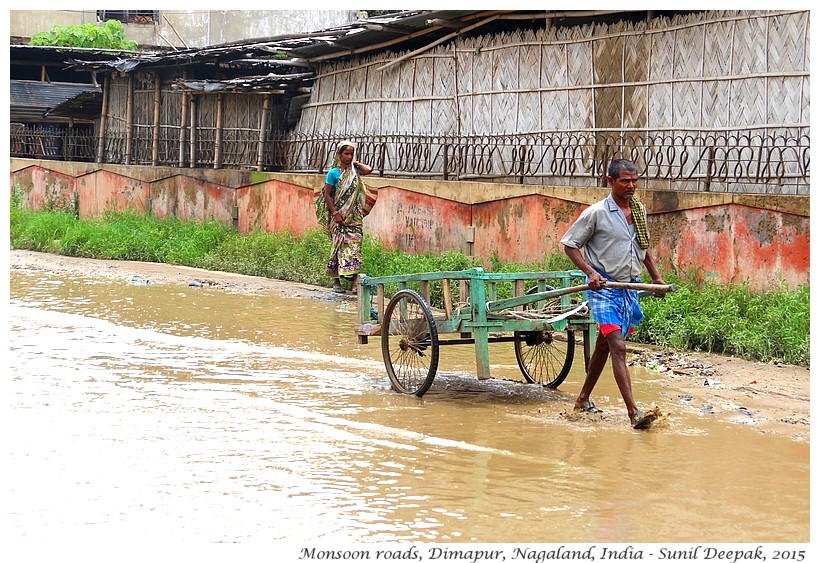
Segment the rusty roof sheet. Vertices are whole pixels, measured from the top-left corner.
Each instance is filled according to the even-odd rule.
[[[85,106],[91,113],[85,112],[80,115],[69,115],[60,117],[73,117],[79,119],[92,119],[100,115],[100,107],[96,106],[96,113],[89,105],[94,97],[101,101],[101,89],[97,86],[85,84],[19,80],[10,80],[10,112],[12,121],[37,120],[48,118],[50,111],[79,96],[83,98]]]

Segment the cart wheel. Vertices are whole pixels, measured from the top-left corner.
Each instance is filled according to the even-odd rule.
[[[439,343],[437,329],[429,306],[417,292],[406,288],[397,292],[390,300],[385,310],[381,340],[382,353],[388,375],[394,390],[401,393],[414,394],[421,397],[431,386],[437,370],[439,354]]]
[[[555,389],[566,379],[573,361],[575,349],[574,332],[566,331],[566,342],[556,339],[554,331],[514,332],[514,343],[516,358],[521,371],[527,382],[541,384]],[[549,309],[560,305],[560,297],[540,303],[537,307],[533,304],[529,305],[528,309]],[[537,285],[526,291],[528,295],[540,291]],[[544,291],[552,291],[554,287],[546,284]]]
[[[515,331],[514,337],[515,354],[519,367],[527,382],[541,384],[551,388],[557,388],[566,378],[573,362],[575,347],[574,331],[566,331],[566,341],[555,339],[555,331],[533,331],[521,332]]]

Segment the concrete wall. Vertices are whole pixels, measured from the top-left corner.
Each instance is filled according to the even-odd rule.
[[[142,46],[196,48],[248,39],[306,32],[344,25],[354,20],[356,11],[347,10],[159,10],[159,23],[153,24],[124,23],[125,38],[136,41]],[[30,38],[36,33],[50,31],[54,25],[82,25],[88,23],[96,23],[96,10],[11,10],[10,15],[10,36]]]
[[[289,231],[298,236],[318,227],[314,216],[313,190],[325,182],[321,175],[114,165],[21,159],[11,159],[10,180],[12,188],[19,190],[27,207],[39,209],[50,204],[77,204],[81,218],[99,217],[105,209],[149,211],[160,217],[173,216],[198,221],[213,219],[236,226],[240,233]],[[528,262],[561,251],[560,238],[585,207],[609,194],[609,189],[401,179],[370,176],[367,183],[379,188],[379,199],[372,213],[365,220],[365,229],[388,247],[412,253],[458,250],[488,260],[494,255],[506,262]],[[809,197],[685,192],[643,189],[638,195],[647,206],[654,254],[662,272],[674,271],[697,279],[731,283],[749,282],[754,289],[763,290],[784,285],[790,288],[809,283],[810,229]]]

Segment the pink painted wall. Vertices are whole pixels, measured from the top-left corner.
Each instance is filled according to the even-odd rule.
[[[377,202],[371,214],[365,219],[364,225],[367,232],[381,240],[387,248],[400,250],[413,254],[427,252],[460,251],[469,254],[470,250],[466,229],[471,223],[471,205],[391,186],[380,187]]]
[[[158,218],[177,217],[183,220],[201,221],[214,220],[227,224],[232,224],[232,209],[235,190],[209,182],[183,175],[176,175],[155,181],[150,184],[151,209],[153,214]]]
[[[238,209],[238,229],[240,233],[247,234],[256,230],[262,230],[268,232],[277,232],[288,231],[297,236],[302,235],[308,231],[319,227],[315,215],[313,189],[273,179],[268,181],[236,189],[236,205]]]
[[[161,217],[173,216],[198,221],[213,219],[237,226],[240,233],[289,231],[297,236],[318,227],[314,214],[313,185],[321,178],[304,175],[106,165],[12,159],[11,184],[23,194],[26,204],[38,210],[48,201],[63,198],[72,201],[76,190],[81,218],[98,217],[107,209],[145,211],[150,201],[152,212]],[[379,199],[373,211],[365,220],[365,229],[389,248],[414,253],[456,250],[483,258],[486,265],[494,254],[506,262],[531,262],[564,250],[558,241],[584,208],[607,191],[506,185],[503,198],[494,199],[487,194],[501,192],[497,184],[406,181],[379,179],[369,182],[379,187]],[[736,283],[748,280],[754,289],[776,288],[782,281],[788,288],[809,283],[810,241],[810,216],[807,196],[754,196],[645,190],[641,197],[647,205],[654,254],[662,271],[674,270],[697,279]],[[471,202],[466,196],[482,196]]]
[[[11,186],[18,184],[26,195],[27,205],[33,209],[41,209],[55,206],[60,208],[69,207],[73,208],[74,202],[74,197],[77,187],[77,180],[75,176],[35,165],[11,172]]]
[[[474,255],[484,258],[486,264],[494,254],[504,261],[509,261],[508,257],[514,256],[516,262],[534,262],[554,252],[562,253],[563,249],[560,239],[583,209],[579,204],[556,198],[533,194],[524,196],[481,203],[473,205],[473,220],[476,232],[474,249]]]
[[[810,217],[731,204],[730,205],[695,208],[676,213],[664,213],[650,216],[649,226],[653,234],[653,246],[659,267],[663,270],[673,269],[703,280],[717,280],[733,283],[741,283],[748,279],[751,285],[759,289],[775,289],[783,282],[790,287],[808,283],[810,266]]]
[[[77,189],[79,197],[79,216],[84,219],[100,217],[106,209],[126,210],[133,210],[139,213],[145,213],[147,206],[147,200],[150,194],[150,184],[145,181],[125,176],[105,170],[97,170],[77,177]]]

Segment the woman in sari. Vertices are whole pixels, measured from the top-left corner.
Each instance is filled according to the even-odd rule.
[[[372,172],[372,167],[354,160],[355,147],[352,142],[344,141],[339,145],[332,167],[327,174],[324,189],[324,198],[328,208],[329,219],[328,228],[332,243],[331,253],[326,272],[333,278],[333,292],[344,293],[340,278],[352,278],[352,291],[357,291],[358,275],[362,268],[362,249],[364,209],[366,194],[361,177]]]

